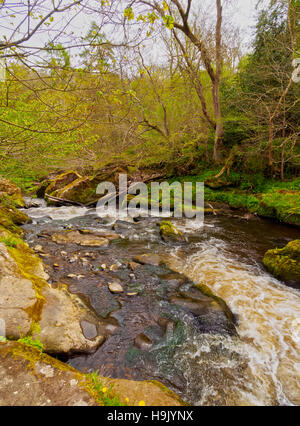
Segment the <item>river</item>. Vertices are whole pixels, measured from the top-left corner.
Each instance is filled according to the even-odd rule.
[[[288,286],[272,277],[264,268],[261,261],[266,249],[285,246],[289,241],[300,238],[299,230],[256,217],[248,221],[233,214],[206,217],[204,225],[190,220],[174,220],[175,225],[188,237],[188,244],[174,246],[161,241],[157,227],[158,218],[150,218],[136,222],[123,220],[118,222],[113,218],[97,218],[94,211],[75,207],[47,207],[41,204],[41,207],[25,210],[33,220],[33,225],[25,225],[27,242],[32,246],[40,243],[42,233],[47,231],[82,228],[92,230],[116,230],[122,237],[121,242],[112,244],[106,252],[100,253],[104,260],[110,257],[115,262],[143,253],[158,253],[170,269],[185,275],[195,283],[204,283],[216,294],[225,300],[238,319],[237,329],[239,337],[199,332],[189,324],[189,316],[181,318],[183,331],[175,329],[175,337],[165,343],[158,337],[155,322],[154,291],[144,291],[144,295],[138,300],[112,307],[109,311],[110,316],[119,326],[119,332],[112,336],[93,355],[74,355],[65,361],[83,371],[95,371],[115,377],[160,380],[180,394],[186,400],[195,405],[300,405],[300,285]],[[50,274],[52,282],[65,282],[70,290],[83,295],[98,314],[103,316],[104,304],[115,303],[105,299],[96,284],[95,274],[82,272],[82,278],[76,281],[68,279],[66,269]],[[148,328],[155,345],[145,355],[133,350],[132,343],[135,333]],[[49,268],[52,262],[61,256],[55,244],[43,239],[45,251],[51,253],[44,259]],[[162,308],[167,309],[163,298],[155,291],[155,302]]]

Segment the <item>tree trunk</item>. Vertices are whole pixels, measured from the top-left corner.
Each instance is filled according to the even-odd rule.
[[[284,181],[284,173],[285,157],[285,143],[283,143],[281,155],[281,181]]]
[[[221,111],[221,109],[219,91],[219,81],[217,81],[213,83],[213,99],[214,111],[216,119],[215,144],[214,142],[214,153],[213,158],[215,162],[219,163],[221,160],[220,149],[223,143],[224,133],[223,121]]]

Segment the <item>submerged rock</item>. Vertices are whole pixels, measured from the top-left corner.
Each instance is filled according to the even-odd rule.
[[[64,287],[55,289],[49,286],[47,282],[48,276],[44,270],[42,262],[22,240],[18,240],[18,245],[14,247],[8,247],[0,243],[0,267],[1,271],[0,282],[0,316],[5,322],[7,338],[15,339],[30,336],[41,341],[46,352],[55,353],[90,352],[96,349],[105,339],[101,334],[92,339],[85,338],[81,325],[83,320],[95,325],[100,328],[102,322],[87,307],[78,296],[70,294]]]
[[[57,176],[49,182],[49,186],[46,189],[45,193],[49,195],[50,195],[56,191],[68,185],[74,181],[81,178],[81,176],[75,171],[68,171],[65,173],[61,174]]]
[[[12,200],[16,207],[23,207],[25,206],[25,202],[22,196],[21,189],[9,181],[0,177],[0,201],[4,196],[4,198],[8,197]]]
[[[23,235],[23,230],[17,225],[23,225],[27,223],[31,223],[32,221],[28,216],[15,208],[16,207],[10,206],[9,207],[2,205],[0,205],[0,226],[16,234]]]
[[[134,258],[134,262],[136,262],[140,264],[145,265],[159,266],[161,262],[161,259],[159,255],[155,254],[145,254],[137,256]]]
[[[35,348],[15,342],[8,342],[10,343],[0,344],[0,406],[92,406],[99,405],[96,397],[85,376],[67,365],[40,352]]]
[[[71,170],[57,175],[51,175],[47,178],[43,180],[43,181],[40,185],[36,193],[39,198],[44,198],[46,194],[51,195],[52,195],[52,193],[66,186],[75,180],[81,178],[81,176],[75,171]]]
[[[16,263],[11,257],[6,246],[0,243],[0,318],[5,321],[6,337],[12,339],[17,339],[28,334],[34,321],[30,314],[38,302],[33,282],[22,275]]]
[[[164,221],[160,223],[160,234],[162,238],[165,242],[186,242],[186,238],[185,237],[171,222],[167,221]]]
[[[296,240],[289,243],[285,248],[279,249],[269,250],[265,255],[263,259],[263,263],[266,268],[276,277],[288,281],[295,281],[300,283],[300,240]]]

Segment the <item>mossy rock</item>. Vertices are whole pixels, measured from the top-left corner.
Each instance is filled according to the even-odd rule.
[[[186,241],[185,237],[182,232],[179,231],[171,222],[167,221],[162,221],[160,224],[160,234],[162,238],[165,242],[184,242]]]
[[[25,202],[22,196],[21,189],[6,179],[0,178],[0,200],[1,200],[3,196],[8,196],[13,201],[15,206],[18,207],[23,207],[25,206]]]
[[[138,406],[142,400],[145,406],[188,406],[181,398],[157,381],[145,381],[141,382],[129,380],[111,379],[100,376],[95,373],[86,375],[66,364],[43,353],[34,347],[17,342],[0,343],[0,406],[103,406],[107,405],[114,406]]]
[[[270,250],[266,253],[263,259],[263,263],[266,268],[276,277],[286,281],[295,281],[300,283],[300,240],[291,241],[287,246],[282,249],[278,249]]]
[[[97,201],[99,198],[96,193],[98,183],[91,177],[85,177],[77,179],[68,185],[51,193],[52,196],[73,202],[85,205],[85,204],[89,204]]]
[[[59,175],[53,179],[51,180],[49,185],[46,189],[45,194],[51,194],[58,190],[63,188],[76,180],[81,178],[81,176],[75,171],[68,171],[64,173]]]
[[[10,231],[14,233],[19,235],[23,235],[24,231],[17,225],[23,225],[27,223],[31,223],[31,219],[25,214],[14,207],[6,207],[2,205],[0,205],[0,225]]]
[[[237,182],[234,182],[228,178],[224,177],[226,178],[220,177],[222,178],[206,180],[205,182],[205,186],[211,189],[220,189],[232,187],[237,186]]]

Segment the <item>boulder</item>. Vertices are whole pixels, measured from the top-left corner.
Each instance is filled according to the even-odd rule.
[[[51,175],[47,178],[43,180],[36,192],[37,196],[41,198],[44,198],[45,194],[49,194],[49,195],[58,190],[68,185],[82,176],[75,171],[71,170],[63,173],[59,173],[58,175]]]
[[[160,234],[162,238],[165,242],[175,242],[179,243],[186,242],[186,238],[185,237],[171,222],[167,221],[164,221],[160,223]]]
[[[0,201],[2,197],[7,197],[7,196],[11,198],[17,207],[23,207],[25,206],[25,202],[22,196],[21,189],[9,181],[0,177]]]
[[[224,335],[237,336],[236,326],[236,320],[233,314],[223,299],[220,298],[215,295],[204,285],[201,284],[192,286],[189,290],[179,290],[179,296],[172,295],[170,298],[170,303],[177,305],[193,314],[195,318],[198,330],[202,333],[207,334],[220,334]]]
[[[33,334],[33,338],[39,339],[42,343],[46,353],[67,353],[69,354],[79,352],[87,353],[94,352],[106,338],[97,332],[92,334],[86,333],[87,327],[96,331],[101,324],[97,317],[92,313],[78,296],[70,294],[67,290],[63,288],[59,290],[48,287],[45,287],[41,292],[44,302],[40,315],[40,319],[38,322],[40,330],[37,334]]]
[[[22,240],[18,240],[17,247],[7,247],[0,243],[0,317],[5,323],[7,337],[14,339],[27,336],[40,340],[46,352],[55,353],[90,352],[98,348],[105,338],[100,332],[102,325],[100,320],[83,302],[78,296],[69,293],[64,286],[54,289],[47,282],[48,276],[45,272],[42,261],[34,253]],[[84,331],[88,323],[90,328],[100,330],[92,339],[85,337]],[[85,320],[85,328],[81,326]]]
[[[300,240],[296,240],[289,243],[285,248],[279,249],[269,250],[265,255],[263,259],[263,263],[266,268],[276,277],[286,281],[294,281],[300,283]]]
[[[56,359],[42,353],[36,348],[16,342],[0,343],[0,406],[87,406],[120,405],[137,406],[141,405],[152,406],[182,406],[187,405],[182,399],[159,382],[153,381],[146,381],[140,382],[129,380],[112,379],[95,375],[85,375]]]
[[[66,232],[57,233],[52,235],[52,241],[58,244],[74,244],[82,246],[97,247],[107,247],[109,244],[109,239],[102,236],[99,236],[92,233],[82,233],[79,231],[64,231]]]
[[[0,226],[16,234],[21,235],[25,232],[17,225],[23,225],[27,223],[31,223],[32,220],[25,214],[18,210],[14,207],[6,207],[2,205],[0,205]]]
[[[38,301],[33,282],[21,273],[16,263],[10,255],[6,246],[2,243],[0,243],[0,269],[1,273],[0,278],[0,318],[5,321],[6,336],[11,339],[17,339],[28,334],[34,321],[29,311],[33,311]]]
[[[79,178],[75,180],[69,184],[56,190],[51,193],[52,196],[66,200],[76,203],[87,205],[95,203],[99,200],[100,196],[96,195],[96,190],[99,183],[104,182],[111,182],[115,184],[118,189],[119,175],[122,174],[127,173],[126,169],[125,169],[111,165],[104,168],[99,171],[93,176],[88,176]]]

